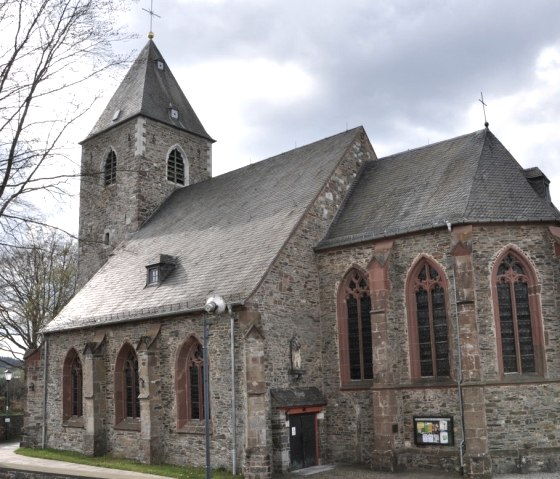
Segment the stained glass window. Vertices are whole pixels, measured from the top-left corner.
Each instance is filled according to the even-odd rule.
[[[445,291],[440,273],[428,262],[424,260],[416,271],[413,284],[416,316],[416,324],[418,344],[418,358],[421,377],[446,377],[450,375],[449,347],[448,330],[446,311]]]
[[[352,380],[367,380],[373,378],[373,361],[371,319],[370,313],[371,309],[371,301],[368,284],[364,277],[357,271],[353,271],[347,281],[345,294],[346,304],[347,337],[349,377]]]
[[[63,366],[63,419],[67,420],[79,418],[83,417],[83,386],[82,363],[76,350],[72,347],[67,354]]]
[[[125,392],[126,410],[126,417],[131,418],[140,418],[139,389],[139,382],[138,361],[135,353],[130,349],[124,365]]]
[[[77,355],[72,362],[71,373],[71,410],[72,416],[82,416],[83,414],[82,387],[83,383],[82,372],[82,368],[81,361]]]
[[[496,289],[499,314],[500,339],[501,343],[503,369],[505,373],[532,373],[536,371],[531,312],[529,300],[529,279],[525,272],[525,267],[516,256],[510,253],[505,256],[498,266],[496,280]]]
[[[188,397],[190,401],[190,415],[189,419],[204,419],[204,384],[203,361],[203,353],[202,346],[199,344],[191,348],[191,353],[188,359],[188,373],[189,377],[188,382]]]

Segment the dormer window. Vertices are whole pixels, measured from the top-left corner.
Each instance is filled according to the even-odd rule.
[[[121,111],[122,110],[118,109],[114,112],[112,119],[112,121],[116,121],[119,118]]]
[[[159,266],[157,265],[149,268],[148,269],[147,285],[152,285],[159,284],[159,276],[160,278],[159,270]]]
[[[179,114],[178,110],[174,108],[170,108],[170,117],[173,119],[178,119],[179,115]]]
[[[161,60],[156,60],[156,65],[158,70],[163,71],[165,69],[165,65],[163,61]]]
[[[156,286],[161,284],[173,270],[176,265],[176,258],[170,255],[161,254],[158,259],[159,261],[146,266],[147,271],[147,275],[146,286]]]

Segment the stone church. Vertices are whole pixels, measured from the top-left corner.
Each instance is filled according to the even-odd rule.
[[[472,477],[488,477],[498,472],[560,471],[560,214],[550,201],[548,178],[537,168],[523,169],[488,128],[470,134],[378,159],[363,127],[352,129],[216,177],[211,177],[213,139],[204,129],[152,39],[148,41],[82,146],[82,179],[80,197],[80,292],[45,329],[42,347],[26,354],[28,392],[23,445],[73,450],[92,455],[108,453],[149,463],[205,466],[207,413],[212,466],[243,473],[246,478],[270,478],[272,473],[329,463],[362,463],[379,470],[460,470]],[[208,314],[207,300],[221,305],[220,314]]]

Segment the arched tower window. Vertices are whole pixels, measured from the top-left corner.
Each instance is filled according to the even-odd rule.
[[[539,296],[536,277],[532,268],[522,256],[512,250],[508,250],[499,258],[494,267],[493,278],[493,293],[500,368],[503,373],[542,373],[544,362],[542,355],[543,351],[543,339],[539,303]]]
[[[83,417],[83,381],[82,364],[78,354],[73,347],[66,356],[63,367],[63,418],[66,420],[72,418]]]
[[[436,265],[424,257],[411,271],[407,283],[408,316],[411,370],[412,378],[427,377],[450,377],[449,333],[448,329],[446,300],[447,294],[447,289],[443,274]]]
[[[121,349],[117,358],[115,369],[115,416],[117,424],[126,419],[135,419],[140,417],[139,386],[139,373],[137,356],[133,348],[129,344],[125,344]]]
[[[105,159],[104,170],[104,185],[107,186],[116,183],[117,163],[117,157],[115,152],[112,148]]]
[[[203,350],[201,344],[196,338],[192,337],[184,343],[179,352],[176,365],[176,389],[177,411],[177,427],[182,428],[190,422],[204,419],[204,383]]]
[[[170,152],[168,157],[167,164],[167,180],[180,185],[185,185],[185,162],[182,154],[177,147]]]
[[[346,276],[339,289],[338,302],[340,340],[341,362],[341,376],[342,382],[373,380],[373,352],[371,322],[371,300],[369,287],[365,274],[353,268]]]

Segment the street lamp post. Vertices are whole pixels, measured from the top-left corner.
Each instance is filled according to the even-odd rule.
[[[12,378],[13,374],[8,368],[5,372],[6,388],[6,415],[10,414],[9,413],[9,385]]]
[[[204,310],[205,310],[203,328],[203,349],[204,397],[205,429],[206,467],[206,479],[211,479],[212,475],[211,470],[210,443],[209,418],[209,370],[208,347],[208,315],[218,315],[225,312],[227,305],[224,299],[220,296],[213,296],[208,298]]]

